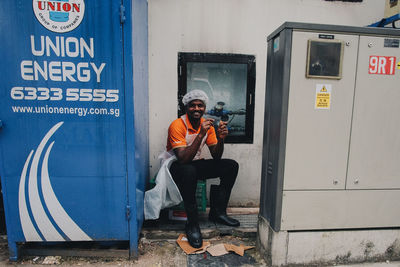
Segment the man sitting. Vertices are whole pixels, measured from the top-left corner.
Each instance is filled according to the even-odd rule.
[[[186,114],[175,120],[171,124],[168,131],[167,151],[173,151],[177,158],[177,161],[173,162],[170,168],[170,172],[182,196],[187,217],[187,221],[185,227],[186,234],[189,242],[192,247],[198,248],[202,246],[202,237],[198,221],[198,213],[195,192],[196,194],[197,180],[202,179],[215,178],[220,177],[220,184],[212,186],[210,192],[210,207],[209,220],[230,226],[239,226],[240,222],[226,215],[226,210],[232,188],[236,179],[239,167],[236,161],[229,159],[221,159],[224,148],[224,140],[228,133],[227,122],[220,121],[219,125],[216,131],[213,126],[214,119],[209,118],[202,118],[205,112],[208,99],[207,95],[201,90],[192,90],[183,97],[182,101],[186,109]],[[213,159],[206,160],[200,158],[202,147],[207,144]]]

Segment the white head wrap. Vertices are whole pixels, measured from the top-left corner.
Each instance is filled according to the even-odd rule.
[[[201,90],[196,89],[190,91],[183,96],[182,101],[185,106],[187,106],[187,104],[194,100],[199,100],[203,101],[205,105],[207,105],[208,99],[208,97],[205,92]]]

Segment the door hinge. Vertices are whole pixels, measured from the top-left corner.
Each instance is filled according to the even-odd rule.
[[[128,204],[126,207],[126,219],[129,221],[131,217],[131,208]]]
[[[120,23],[122,24],[124,23],[126,19],[125,12],[125,8],[122,4],[120,7]]]

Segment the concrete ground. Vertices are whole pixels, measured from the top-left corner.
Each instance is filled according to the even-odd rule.
[[[0,266],[116,266],[150,266],[150,267],[173,266],[266,266],[265,262],[260,258],[255,249],[246,250],[245,256],[242,257],[232,253],[219,257],[213,257],[209,254],[191,255],[186,255],[176,242],[179,234],[184,233],[184,221],[172,221],[168,219],[168,213],[164,212],[160,220],[154,221],[148,221],[144,223],[139,244],[139,257],[135,260],[129,260],[126,256],[120,257],[117,255],[127,254],[127,249],[120,250],[113,248],[109,250],[99,251],[95,251],[96,257],[88,257],[68,256],[64,254],[74,254],[74,250],[66,248],[58,250],[51,250],[51,254],[63,256],[22,256],[18,262],[10,262],[8,259],[8,249],[6,236],[0,236]],[[200,224],[204,239],[211,242],[212,245],[222,243],[226,243],[238,245],[255,246],[255,242],[257,218],[258,209],[237,209],[232,216],[240,220],[242,225],[238,228],[233,228],[208,222],[207,217],[207,213],[201,213]],[[39,250],[36,248],[25,248],[25,253],[32,251]],[[88,248],[84,249],[89,255],[94,253]],[[82,253],[82,250],[76,250],[76,254]]]
[[[252,249],[246,250],[243,257],[232,253],[223,256],[213,257],[208,253],[190,255],[186,255],[176,242],[177,237],[184,232],[184,222],[180,221],[171,221],[167,219],[168,214],[163,214],[163,217],[159,221],[145,222],[139,243],[139,257],[135,260],[130,260],[125,257],[117,256],[126,254],[128,250],[122,248],[115,254],[116,249],[104,250],[94,250],[96,257],[70,256],[66,256],[69,254],[74,254],[76,250],[60,250],[59,256],[24,256],[17,262],[10,262],[8,259],[8,250],[6,236],[0,236],[0,266],[32,266],[36,267],[41,266],[138,266],[149,267],[180,266],[196,267],[207,266],[268,266],[256,249]],[[200,224],[204,239],[211,242],[212,245],[223,243],[233,244],[238,245],[255,246],[256,240],[257,219],[258,209],[236,209],[230,211],[232,216],[241,221],[241,226],[237,228],[232,228],[217,224],[209,223],[206,216],[207,212],[202,214]],[[345,265],[336,265],[335,267],[363,266],[372,267],[400,267],[400,262],[384,262],[382,263],[368,263]],[[54,255],[59,254],[53,250]]]

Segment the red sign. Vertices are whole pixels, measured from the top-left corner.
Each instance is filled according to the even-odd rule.
[[[394,75],[395,71],[396,61],[396,57],[386,56],[370,56],[369,61],[369,74],[377,74],[390,75]]]

